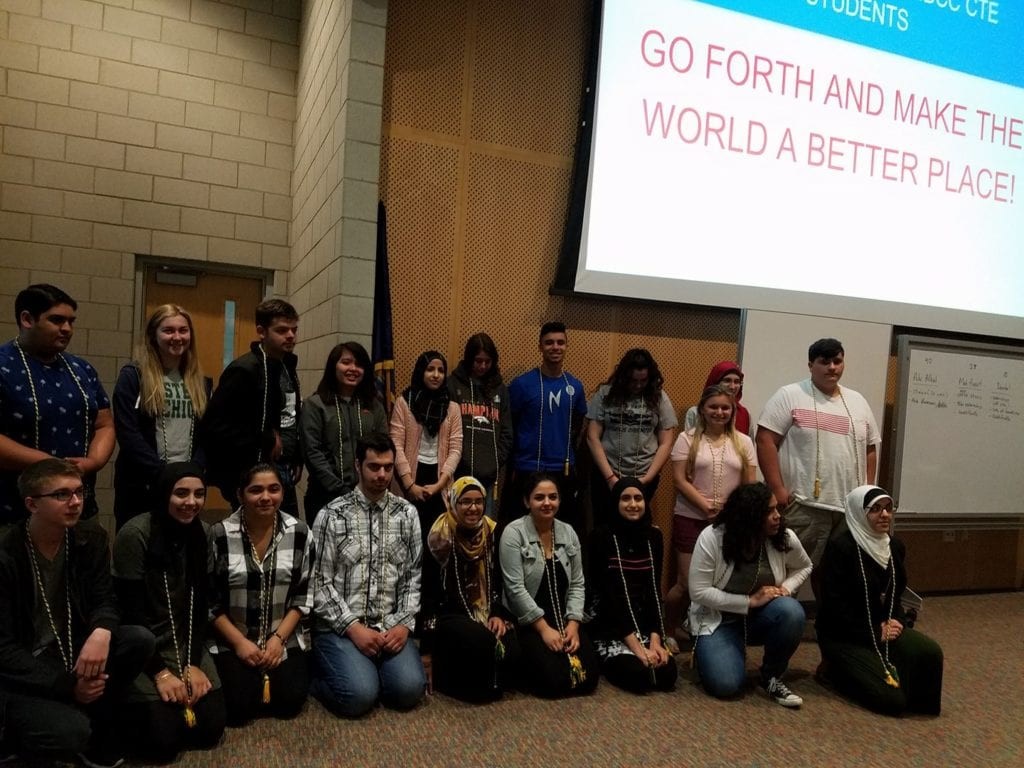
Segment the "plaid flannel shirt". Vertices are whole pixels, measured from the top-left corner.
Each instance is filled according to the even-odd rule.
[[[330,503],[319,514],[313,528],[316,554],[314,569],[314,631],[334,632],[342,636],[355,621],[384,631],[401,624],[415,630],[415,617],[420,608],[422,542],[417,512],[409,502],[388,492],[383,499],[372,505],[359,487]]]
[[[246,638],[258,644],[267,638],[259,638],[260,608],[260,583],[265,574],[264,567],[270,568],[273,546],[268,547],[263,563],[255,563],[247,537],[242,536],[241,511],[237,511],[213,526],[210,533],[211,579],[211,619],[225,614]],[[289,610],[298,609],[302,617],[295,631],[288,639],[286,648],[309,649],[308,621],[313,602],[310,580],[313,565],[312,538],[305,523],[283,512],[279,512],[273,541],[277,544],[273,579],[270,632],[275,630]],[[214,631],[211,638],[211,653],[234,652]]]

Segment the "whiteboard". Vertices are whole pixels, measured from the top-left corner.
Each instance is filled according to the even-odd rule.
[[[896,404],[898,421],[894,465],[894,496],[902,514],[968,517],[1024,516],[1024,472],[1020,459],[1024,442],[1024,348],[901,335],[898,339],[899,392]]]

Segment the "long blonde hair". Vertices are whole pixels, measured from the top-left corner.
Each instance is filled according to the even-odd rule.
[[[698,453],[701,440],[706,430],[706,422],[703,409],[707,401],[714,397],[725,396],[729,401],[732,407],[731,415],[725,429],[725,434],[730,441],[741,462],[741,478],[745,473],[749,465],[746,454],[743,450],[739,435],[735,429],[736,403],[734,398],[724,384],[715,384],[704,389],[697,407],[697,424],[694,429],[690,443],[686,466],[686,477],[692,483],[694,478],[696,458]]]
[[[185,388],[191,400],[194,416],[197,420],[204,414],[207,403],[207,398],[205,382],[196,351],[196,342],[193,322],[189,313],[178,304],[165,304],[156,308],[148,320],[138,356],[141,382],[140,393],[140,409],[151,416],[157,417],[164,412],[165,402],[163,378],[165,374],[159,353],[156,335],[160,324],[166,319],[178,316],[185,318],[190,331],[190,343],[182,358],[179,368]]]

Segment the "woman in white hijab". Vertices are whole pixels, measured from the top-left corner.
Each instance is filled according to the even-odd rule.
[[[900,599],[906,587],[905,548],[903,542],[890,536],[894,510],[893,499],[878,486],[866,485],[854,489],[846,497],[847,530],[831,538],[821,565],[823,586],[816,624],[817,635],[823,661],[820,672],[842,694],[873,711],[895,716],[909,711],[932,715],[940,714],[943,661],[942,650],[935,641],[907,626]]]

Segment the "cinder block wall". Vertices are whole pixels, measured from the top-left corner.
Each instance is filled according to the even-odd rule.
[[[316,385],[330,348],[340,340],[354,338],[369,347],[371,332],[383,83],[383,70],[387,0],[306,0],[300,32],[301,57],[298,76],[294,171],[293,176],[292,268],[289,278],[290,297],[301,314],[300,367],[307,393]]]
[[[112,387],[118,365],[131,355],[134,325],[135,254],[254,266],[275,271],[275,292],[287,294],[296,74],[299,60],[298,33],[302,0],[0,0],[0,338],[14,336],[13,296],[28,283],[47,281],[61,286],[81,303],[72,352],[87,357],[98,369],[107,388]],[[109,467],[99,481],[109,487]]]

